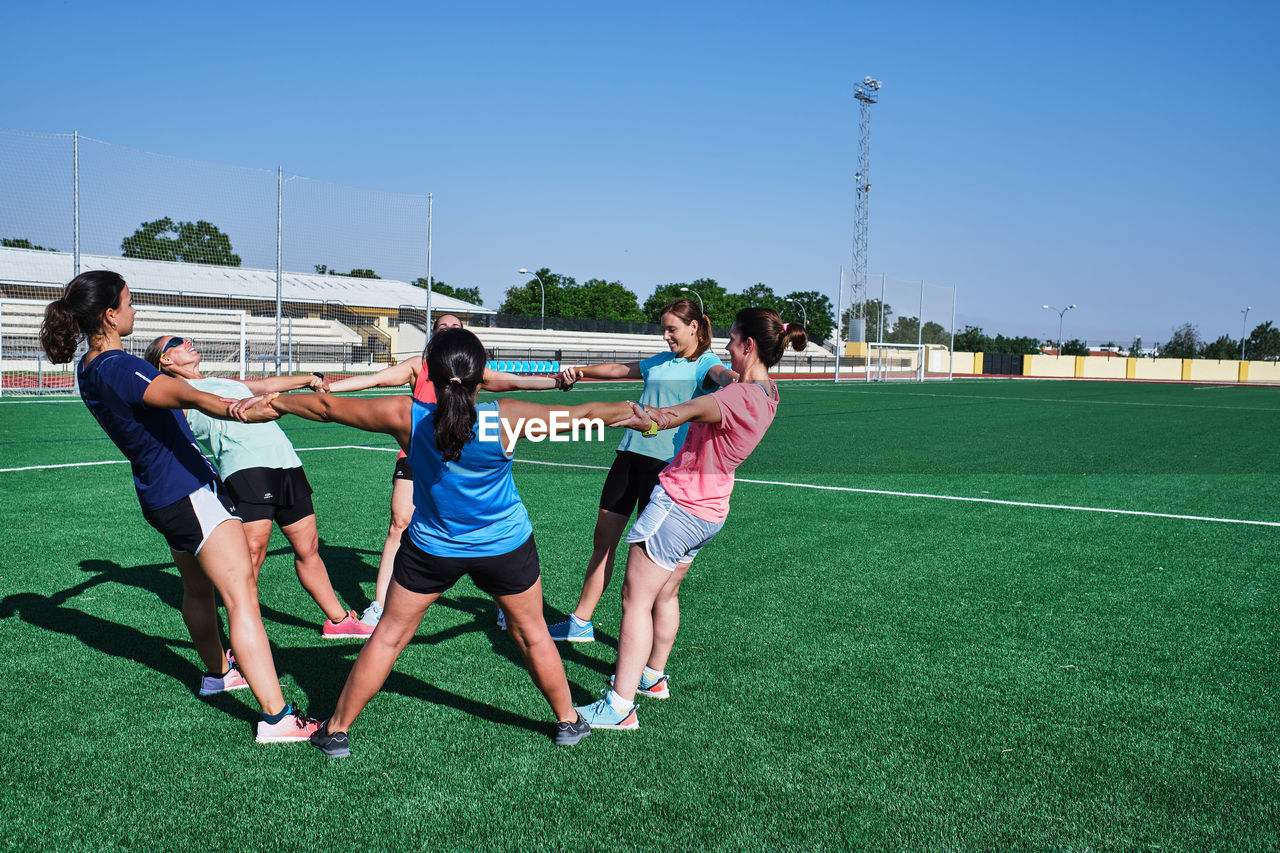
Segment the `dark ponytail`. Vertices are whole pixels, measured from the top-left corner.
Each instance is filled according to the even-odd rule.
[[[448,328],[433,334],[425,352],[424,364],[436,392],[437,406],[434,421],[437,447],[446,462],[458,460],[464,446],[472,440],[477,419],[473,396],[482,379],[487,358],[483,345],[475,334],[463,328]]]
[[[658,315],[659,323],[662,316],[668,313],[675,315],[688,325],[697,323],[696,335],[697,345],[696,351],[691,360],[695,360],[712,347],[712,328],[710,319],[699,307],[695,301],[685,298],[681,298],[672,301],[662,308]]]
[[[103,315],[107,309],[119,309],[121,294],[127,284],[118,273],[107,271],[90,271],[79,275],[67,285],[62,297],[47,305],[40,335],[43,349],[54,363],[66,363],[72,360],[81,336],[91,336],[102,331]]]
[[[787,324],[783,322],[777,312],[767,308],[748,308],[742,310],[736,315],[734,324],[743,339],[750,338],[755,342],[760,361],[767,368],[772,367],[779,362],[787,345],[798,351],[803,350],[807,344],[807,335],[803,326],[798,323]]]

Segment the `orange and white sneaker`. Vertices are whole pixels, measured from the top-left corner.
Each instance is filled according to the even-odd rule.
[[[228,671],[221,675],[206,674],[202,678],[201,685],[198,692],[200,696],[208,696],[230,691],[249,688],[249,684],[236,666],[234,658],[228,651],[225,656],[228,664]]]
[[[259,720],[256,727],[256,742],[261,743],[307,741],[320,727],[321,721],[307,717],[303,714],[293,710],[291,706],[286,705],[283,715],[279,720],[273,723],[264,718]]]
[[[670,697],[669,678],[665,673],[657,678],[653,678],[646,672],[642,672],[641,679],[636,692],[638,696],[657,699],[666,699]],[[610,676],[610,682],[611,688],[614,684],[615,676]]]
[[[344,618],[337,622],[326,619],[321,630],[322,639],[345,639],[349,638],[366,639],[373,633],[375,627],[361,621],[355,611],[348,611]]]

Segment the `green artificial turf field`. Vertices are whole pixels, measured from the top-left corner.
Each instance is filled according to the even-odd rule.
[[[255,745],[256,708],[248,690],[203,701],[194,694],[201,670],[177,609],[182,589],[162,539],[143,522],[126,464],[97,464],[122,458],[78,401],[0,400],[0,619],[5,711],[0,716],[0,845],[70,850],[578,849],[1167,850],[1273,850],[1280,846],[1280,642],[1280,388],[993,380],[903,385],[784,383],[777,421],[740,474],[725,530],[698,558],[682,591],[682,627],[671,661],[672,699],[641,702],[638,732],[600,731],[568,750],[551,745],[549,712],[494,618],[495,606],[465,579],[434,606],[385,687],[351,729],[352,758],[332,761],[305,744]],[[356,610],[368,603],[388,517],[391,440],[338,426],[284,419],[314,488],[323,553],[340,599]],[[550,619],[571,610],[581,584],[599,492],[618,434],[601,444],[521,443],[515,477],[535,525]],[[259,586],[286,698],[323,718],[331,709],[360,645],[319,639],[320,612],[300,587],[278,532]],[[620,572],[597,612],[597,643],[561,646],[575,702],[594,700],[612,672],[620,610]],[[628,398],[637,386],[581,385],[570,395],[537,395],[540,402]]]

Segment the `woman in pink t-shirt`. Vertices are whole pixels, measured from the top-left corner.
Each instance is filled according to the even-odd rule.
[[[728,350],[732,368],[740,380],[716,392],[673,407],[653,410],[633,404],[635,418],[622,425],[643,427],[651,420],[656,428],[667,429],[690,423],[684,444],[660,476],[649,503],[626,537],[630,547],[623,590],[623,614],[613,689],[605,690],[600,701],[578,709],[593,728],[638,729],[634,701],[636,693],[653,698],[669,698],[668,680],[664,671],[679,625],[678,591],[695,555],[718,533],[728,514],[735,470],[761,441],[776,413],[779,398],[776,384],[769,376],[769,368],[777,364],[787,346],[802,351],[808,339],[800,324],[785,325],[774,310],[752,307],[739,312],[731,329]]]

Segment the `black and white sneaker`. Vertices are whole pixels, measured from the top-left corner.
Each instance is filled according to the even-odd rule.
[[[348,736],[347,732],[330,733],[327,728],[327,719],[309,738],[311,745],[322,751],[331,758],[349,757],[350,753]]]
[[[554,741],[556,745],[574,745],[584,738],[591,734],[591,728],[581,715],[577,713],[577,719],[573,722],[557,721]]]

